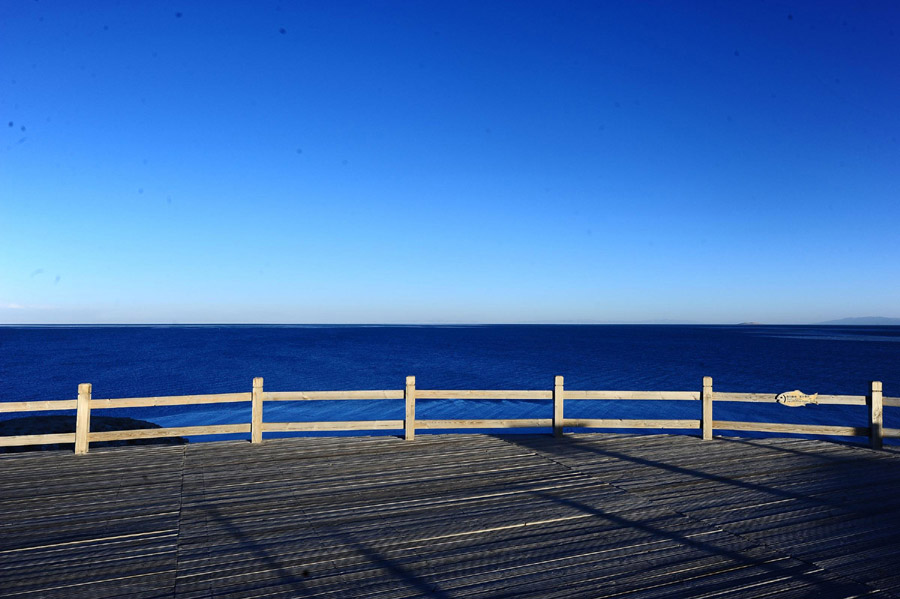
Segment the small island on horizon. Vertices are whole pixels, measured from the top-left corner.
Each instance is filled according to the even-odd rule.
[[[893,318],[877,316],[870,316],[866,317],[851,317],[833,320],[811,323],[810,324],[814,326],[900,326],[900,318]],[[737,326],[763,326],[765,323],[754,321],[745,321],[737,324]]]
[[[866,317],[852,317],[815,323],[819,325],[852,325],[875,326],[896,326],[900,325],[900,318],[893,318],[877,316],[870,316]]]

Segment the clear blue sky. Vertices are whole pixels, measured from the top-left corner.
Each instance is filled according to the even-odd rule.
[[[229,322],[533,322],[583,321],[806,322],[849,316],[900,316],[900,5],[894,2],[385,2],[22,2],[0,3],[0,323]]]

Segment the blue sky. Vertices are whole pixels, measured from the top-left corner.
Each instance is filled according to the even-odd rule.
[[[894,241],[900,216],[900,8],[894,2],[214,2],[81,3],[43,1],[0,3],[0,323],[272,322],[276,323],[761,321],[808,322],[848,316],[900,316],[900,246]]]

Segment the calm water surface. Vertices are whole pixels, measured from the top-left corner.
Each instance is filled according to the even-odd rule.
[[[416,375],[419,388],[504,389],[551,389],[554,375],[563,375],[568,389],[699,390],[703,375],[713,376],[716,391],[777,392],[798,388],[807,393],[863,395],[870,380],[882,380],[886,396],[900,396],[900,327],[547,325],[423,326],[144,326],[0,327],[0,401],[71,399],[80,382],[92,382],[94,398],[152,396],[250,391],[253,376],[264,376],[266,390],[401,389],[406,375]],[[271,403],[266,407],[266,420],[402,419],[402,401]],[[748,404],[717,404],[716,418],[865,425],[865,408],[820,406],[801,408]],[[424,418],[550,417],[549,402],[419,401],[418,416]],[[698,418],[699,406],[691,402],[573,402],[566,407],[568,417]],[[105,410],[104,414],[137,416],[168,426],[248,421],[249,406],[232,406]],[[900,427],[900,409],[886,409],[886,426]]]

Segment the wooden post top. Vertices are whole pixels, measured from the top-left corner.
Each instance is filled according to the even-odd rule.
[[[407,376],[406,379],[406,385],[408,386],[415,385],[415,376]]]
[[[703,376],[703,386],[707,387],[711,387],[713,383],[712,377],[707,376]]]
[[[264,381],[263,377],[255,377],[253,380],[253,387],[257,388],[262,388],[263,386],[263,381]]]
[[[90,383],[82,383],[78,385],[78,393],[81,394],[91,394],[92,390],[92,384]]]
[[[560,375],[556,375],[558,376],[555,376],[555,385],[558,386],[562,386],[564,383],[564,377]]]
[[[882,391],[882,382],[880,381],[871,381],[871,391],[875,392],[879,392]]]

